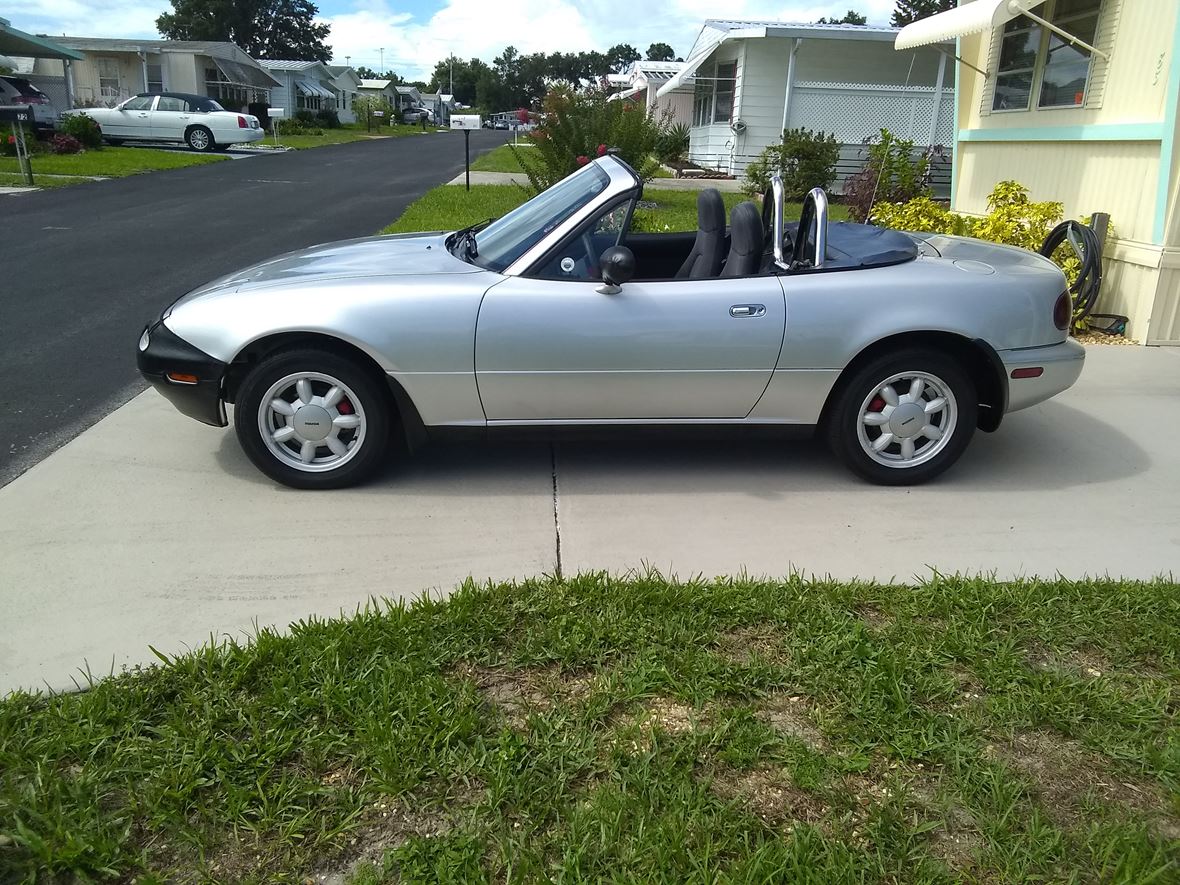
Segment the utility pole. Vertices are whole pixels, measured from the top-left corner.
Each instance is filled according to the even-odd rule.
[[[384,55],[384,47],[379,48],[380,58],[380,64],[381,70],[380,75],[384,76],[385,71],[384,60],[383,53]]]
[[[351,66],[350,63],[351,56],[345,56],[346,60],[346,66]]]
[[[452,51],[449,59],[450,65],[450,85],[449,94],[453,96],[454,95],[453,84],[453,66],[454,56]]]

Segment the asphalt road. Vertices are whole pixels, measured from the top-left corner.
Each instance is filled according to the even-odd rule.
[[[463,137],[450,132],[331,146],[0,198],[0,487],[144,389],[135,367],[135,343],[144,323],[171,301],[209,279],[280,253],[331,240],[370,235],[396,218],[412,200],[463,170]],[[472,157],[506,141],[503,132],[472,133]]]

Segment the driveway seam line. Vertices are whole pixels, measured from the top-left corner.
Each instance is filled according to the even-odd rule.
[[[559,498],[558,475],[556,461],[556,446],[550,442],[552,489],[552,500],[555,535],[555,573],[558,580],[563,580],[561,541],[561,531],[559,513]]]

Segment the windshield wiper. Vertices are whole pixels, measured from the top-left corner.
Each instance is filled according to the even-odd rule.
[[[478,247],[475,236],[475,233],[485,228],[495,220],[494,218],[489,218],[485,220],[468,226],[457,231],[454,235],[454,241],[456,245],[463,244],[467,258],[472,258],[478,256]]]

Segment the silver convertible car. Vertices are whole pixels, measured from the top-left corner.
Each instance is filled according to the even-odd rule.
[[[1061,270],[1036,253],[964,238],[907,234],[858,224],[829,223],[826,194],[813,189],[796,224],[784,223],[782,185],[775,179],[761,206],[737,204],[727,226],[723,201],[714,189],[699,194],[697,232],[644,234],[630,229],[643,184],[628,164],[608,153],[498,220],[457,231],[374,237],[316,246],[230,274],[183,296],[144,329],[137,346],[140,372],[183,413],[212,426],[226,426],[229,402],[242,448],[259,469],[277,481],[300,488],[342,487],[365,479],[387,459],[394,438],[403,453],[444,432],[666,425],[815,426],[847,467],[876,484],[911,484],[937,476],[959,458],[977,428],[994,432],[1006,413],[1039,403],[1073,385],[1083,367],[1084,349],[1067,335],[1072,305]]]

